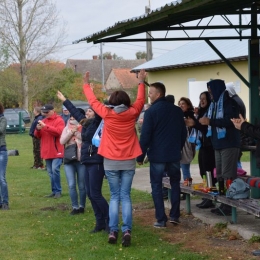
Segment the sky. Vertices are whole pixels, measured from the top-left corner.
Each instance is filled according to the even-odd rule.
[[[68,0],[53,0],[55,3],[61,19],[65,20],[67,24],[67,37],[64,44],[60,46],[60,51],[55,55],[55,59],[65,63],[67,59],[92,59],[94,55],[100,55],[100,44],[96,44],[83,42],[76,44],[72,44],[72,42],[101,31],[109,27],[113,26],[118,22],[145,14],[145,7],[150,5],[151,11],[171,3],[171,0],[85,0],[78,0],[74,1]],[[134,42],[116,43],[103,43],[103,53],[109,52],[125,59],[136,59],[136,51],[146,52],[146,42]],[[152,42],[153,58],[158,57],[165,53],[177,48],[182,45],[187,43],[187,41],[163,41],[161,42]],[[216,16],[210,23],[211,25],[222,24],[227,24],[224,19]],[[169,37],[173,34],[184,37],[186,36],[183,31],[175,32],[169,31],[166,37]],[[200,36],[201,31],[190,31],[187,33],[191,36]],[[159,37],[165,37],[165,32],[152,32],[152,35]],[[200,24],[201,25],[206,25],[209,21],[210,18],[204,18]],[[232,16],[228,18],[234,23],[238,23],[236,16],[232,17]],[[243,16],[242,19],[247,25],[248,19]],[[202,35],[205,36],[210,30],[205,30]],[[193,22],[184,25],[193,25],[197,22]]]
[[[72,44],[73,41],[80,39],[107,28],[120,21],[131,18],[143,15],[145,12],[145,6],[149,6],[150,1],[151,11],[171,2],[170,0],[106,0],[79,0],[75,1],[67,0],[56,0],[56,5],[62,19],[67,22],[67,37],[64,44],[56,55],[56,59],[65,63],[67,59],[92,59],[93,55],[100,55],[100,44],[97,44],[82,42],[78,44]],[[129,43],[105,43],[103,46],[103,53],[110,52],[126,59],[136,59],[135,53],[139,51],[146,51],[146,46],[145,42],[133,42]],[[153,57],[155,58],[183,44],[179,42],[152,42],[153,52]]]

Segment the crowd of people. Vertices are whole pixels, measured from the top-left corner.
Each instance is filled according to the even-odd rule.
[[[105,231],[108,235],[108,243],[116,244],[121,230],[122,246],[127,246],[131,244],[133,220],[132,212],[131,189],[133,179],[135,174],[136,164],[142,165],[147,157],[150,164],[150,179],[155,210],[155,228],[165,228],[168,221],[175,225],[180,224],[180,198],[185,199],[184,193],[181,198],[180,186],[181,178],[184,185],[192,185],[192,174],[189,168],[197,149],[200,174],[202,180],[208,171],[211,175],[213,187],[219,182],[229,183],[237,177],[237,168],[241,167],[240,159],[241,155],[241,132],[258,139],[256,152],[257,160],[257,165],[260,169],[260,128],[245,121],[245,107],[243,102],[236,93],[233,85],[229,83],[226,86],[223,80],[212,80],[207,83],[207,91],[202,92],[199,96],[199,105],[195,108],[188,97],[180,97],[177,107],[174,95],[166,95],[166,86],[160,82],[155,82],[149,85],[148,95],[150,104],[145,104],[145,83],[146,74],[145,70],[141,70],[138,75],[140,81],[136,100],[132,104],[128,94],[124,91],[114,91],[110,96],[107,104],[100,102],[94,94],[94,86],[89,80],[90,75],[87,71],[84,77],[83,91],[90,105],[86,111],[73,105],[71,101],[58,90],[57,97],[62,103],[62,114],[58,116],[52,104],[47,104],[42,107],[34,107],[34,113],[35,117],[28,134],[32,137],[34,162],[32,169],[45,169],[43,159],[50,179],[51,193],[45,197],[59,199],[62,195],[60,169],[63,162],[71,203],[71,215],[84,214],[86,205],[86,197],[90,200],[96,223],[91,233]],[[6,122],[3,106],[0,102],[0,208],[9,210],[8,193],[8,188],[5,176],[8,158],[5,137]],[[231,207],[222,203],[219,208],[215,208],[211,200],[203,199],[201,203],[195,205],[201,209],[212,208],[211,213],[219,215],[231,215]],[[169,216],[165,212],[162,180],[164,176],[169,176],[171,187],[170,201],[171,205]],[[107,179],[110,192],[110,202],[102,194],[103,179]],[[99,144],[93,142],[102,124],[102,135]],[[140,138],[138,138],[136,127],[137,121],[139,124]],[[120,219],[120,205],[122,214],[122,223]],[[216,177],[213,176],[216,169]]]

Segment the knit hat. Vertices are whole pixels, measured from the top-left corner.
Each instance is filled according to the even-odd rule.
[[[85,115],[85,113],[84,109],[80,108],[77,108],[77,109],[81,114]]]

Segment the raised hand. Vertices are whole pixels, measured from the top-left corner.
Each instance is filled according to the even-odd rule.
[[[142,71],[141,69],[138,75],[138,79],[143,82],[144,82],[147,75],[147,74],[143,68]]]
[[[87,71],[84,76],[83,78],[84,84],[89,84],[89,75],[90,75],[89,71]]]
[[[66,99],[65,96],[59,91],[57,91],[57,95],[58,99],[62,101],[63,103]]]

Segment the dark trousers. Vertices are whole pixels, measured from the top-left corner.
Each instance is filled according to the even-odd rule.
[[[105,227],[108,222],[109,216],[109,207],[108,203],[102,194],[102,187],[103,181],[105,174],[103,164],[85,164],[86,168],[86,174],[85,179],[86,183],[87,195],[89,198],[95,215],[96,221],[96,226],[100,228],[101,228]]]
[[[169,163],[156,163],[150,162],[150,178],[151,182],[152,194],[153,199],[155,208],[155,216],[158,222],[167,221],[168,219],[165,213],[165,210],[163,197],[162,178],[163,178],[165,169],[167,169],[167,174],[170,178],[171,190],[171,202],[170,217],[177,219],[180,217],[180,180],[181,176],[180,169],[180,162],[173,163],[175,162]]]
[[[33,146],[33,150],[34,162],[34,166],[37,167],[42,167],[43,165],[43,161],[40,154],[40,139],[33,137],[32,136]]]

